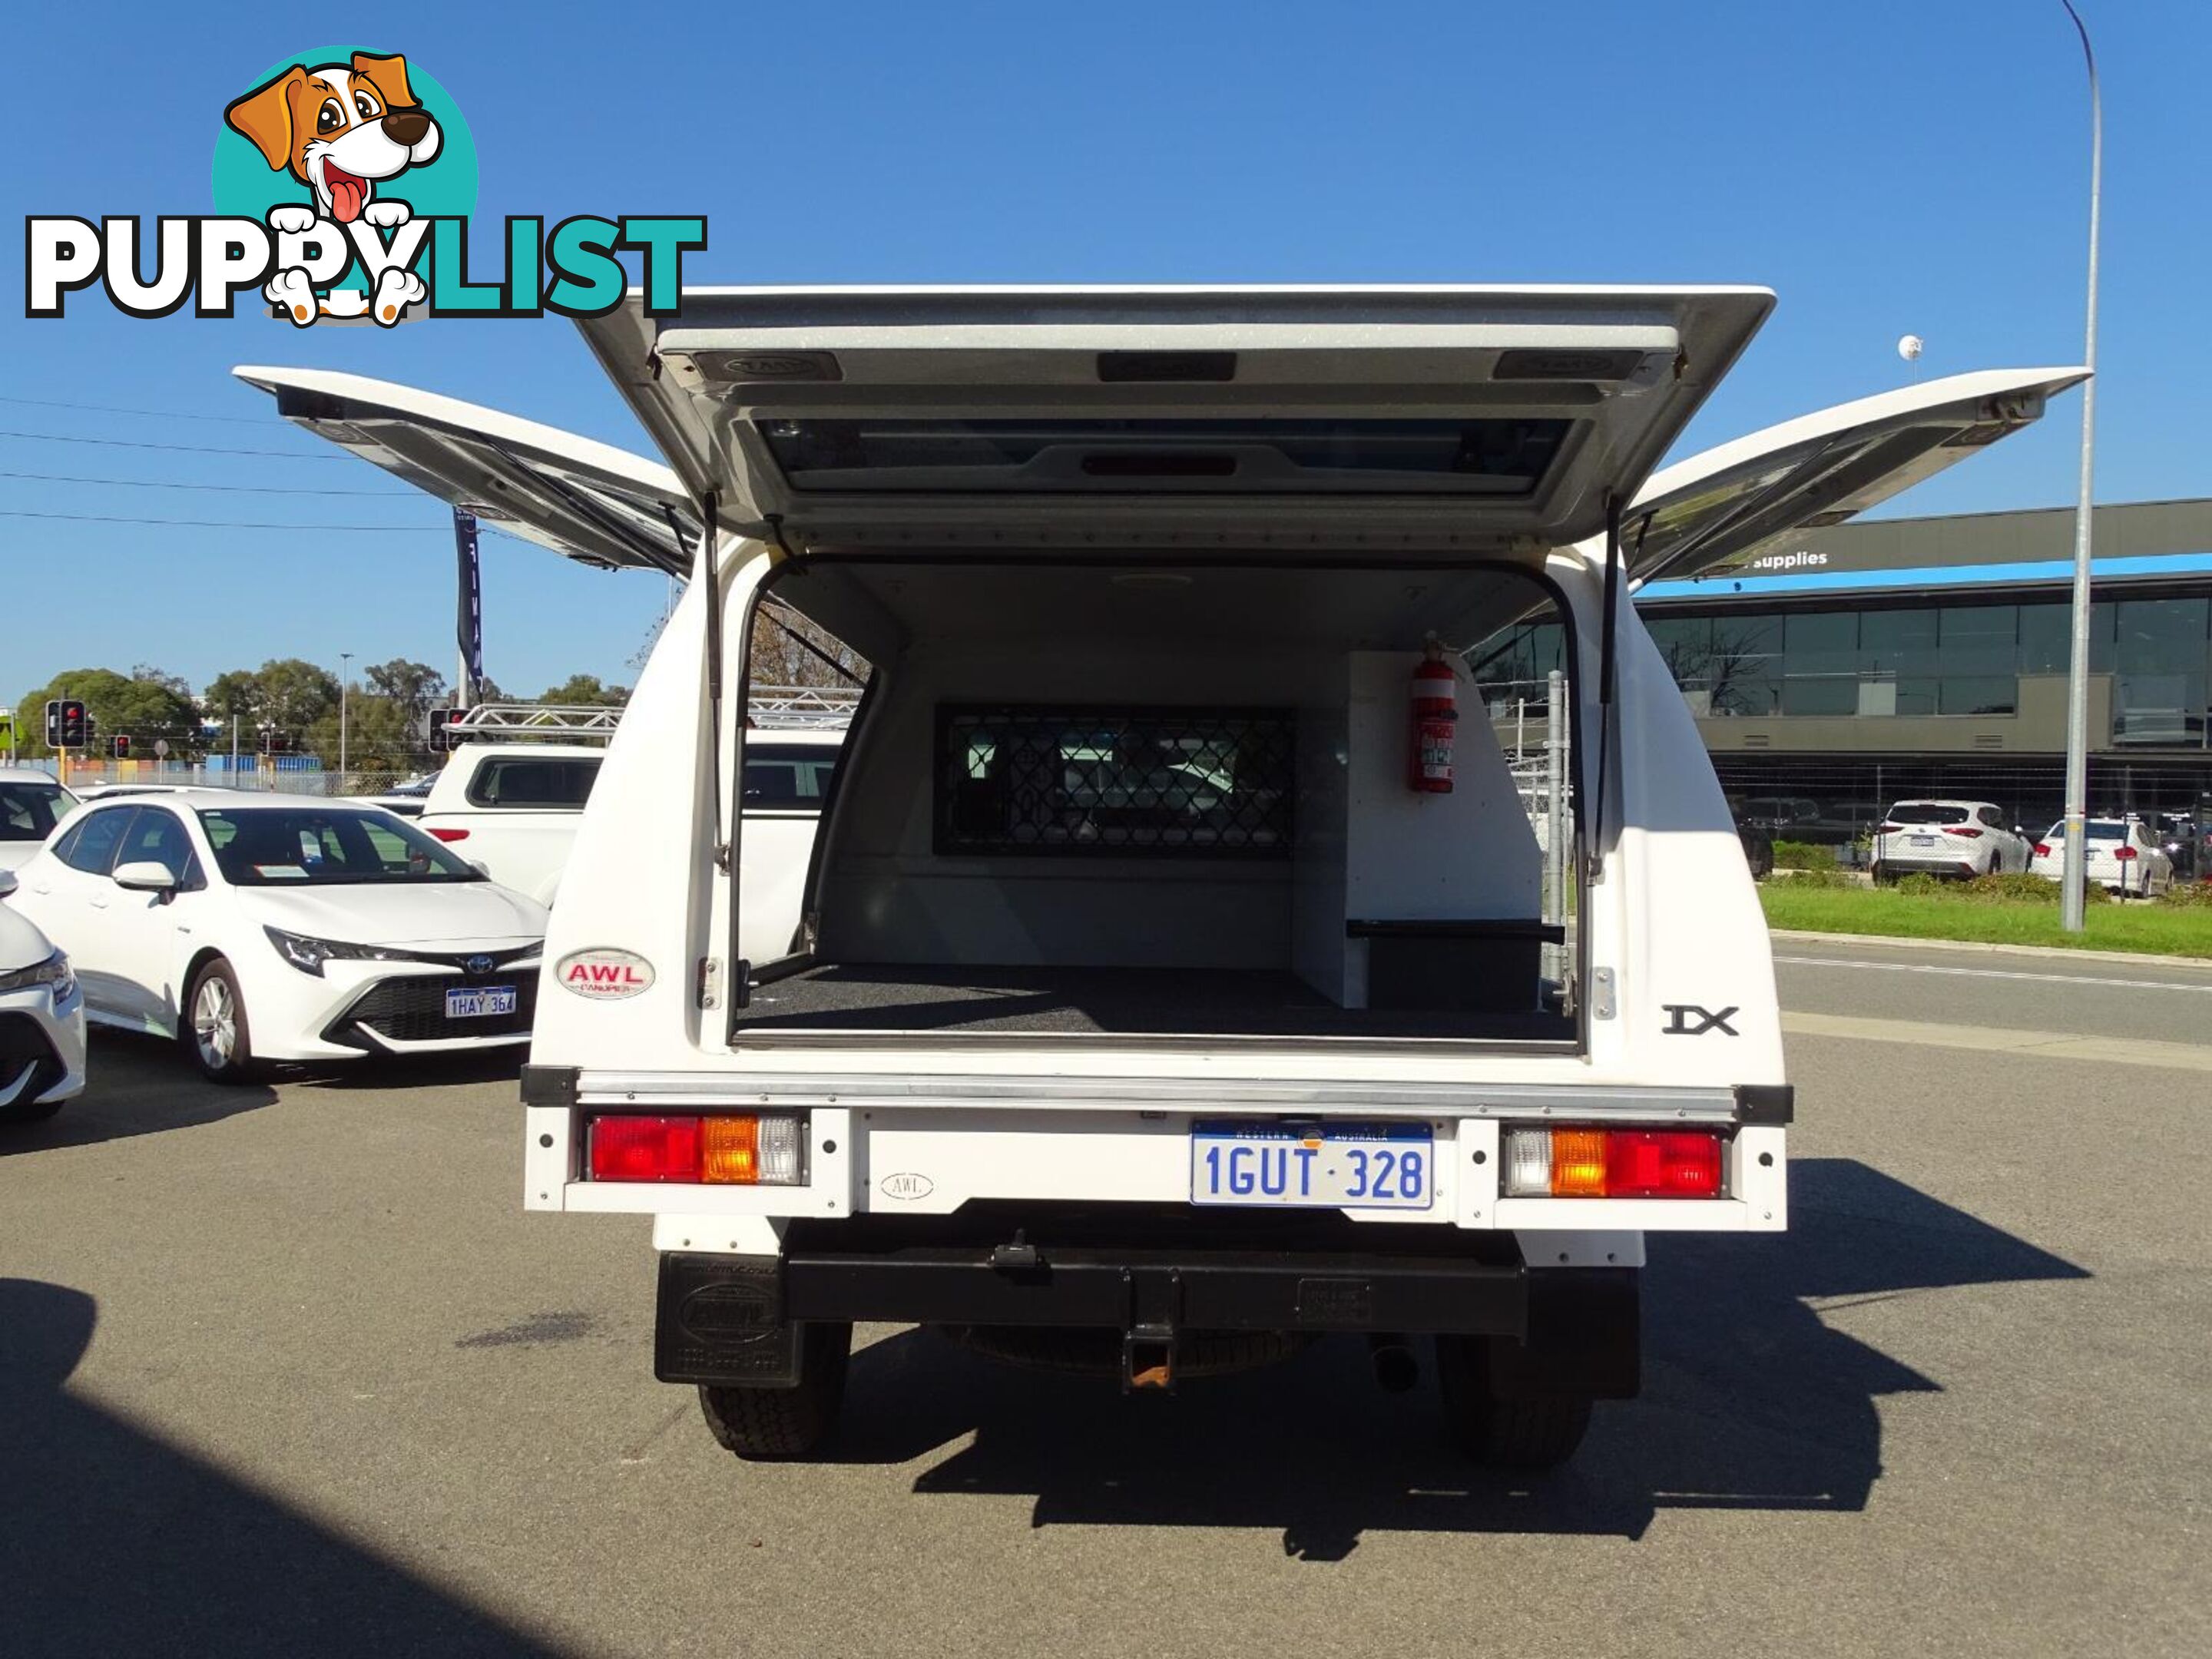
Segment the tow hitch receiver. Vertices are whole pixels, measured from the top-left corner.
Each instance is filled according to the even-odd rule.
[[[1124,1269],[1121,1274],[1127,1309],[1123,1337],[1121,1375],[1124,1391],[1156,1390],[1172,1392],[1176,1385],[1175,1360],[1176,1327],[1183,1300],[1182,1274],[1177,1271]]]

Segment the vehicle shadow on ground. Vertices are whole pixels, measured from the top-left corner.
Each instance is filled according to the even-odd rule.
[[[1285,1554],[1312,1560],[1342,1559],[1370,1530],[1590,1534],[1638,1538],[1662,1506],[1857,1511],[1881,1473],[1880,1397],[1945,1387],[1824,1322],[1808,1301],[1878,1297],[1990,1283],[2087,1279],[2084,1270],[1853,1160],[1805,1160],[1792,1166],[1792,1231],[1778,1237],[1653,1236],[1644,1299],[1645,1388],[1641,1400],[1603,1406],[1574,1463],[1544,1477],[1494,1475],[1471,1466],[1445,1443],[1431,1380],[1403,1396],[1379,1393],[1362,1342],[1336,1338],[1272,1370],[1188,1384],[1173,1397],[1122,1397],[1114,1383],[1017,1372],[979,1360],[934,1334],[908,1330],[855,1354],[837,1460],[897,1462],[921,1457],[973,1430],[973,1443],[923,1471],[917,1492],[1032,1495],[1034,1523],[1279,1528]]]
[[[0,1126],[0,1158],[57,1148],[86,1145],[208,1124],[274,1103],[275,1091],[263,1082],[224,1086],[206,1081],[173,1041],[98,1028],[90,1031],[87,1089],[52,1117],[35,1123]]]
[[[510,1047],[408,1056],[372,1056],[357,1062],[288,1066],[279,1079],[337,1091],[370,1091],[465,1085],[503,1081],[516,1085],[527,1053],[526,1044]]]
[[[7,1564],[6,1653],[13,1659],[92,1654],[177,1653],[243,1656],[464,1654],[519,1658],[555,1651],[95,1406],[72,1397],[64,1387],[89,1344],[97,1316],[93,1297],[52,1283],[0,1278],[0,1560]]]

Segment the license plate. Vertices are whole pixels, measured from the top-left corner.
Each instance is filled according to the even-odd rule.
[[[445,1009],[447,1018],[465,1018],[493,1017],[514,1013],[518,1006],[518,993],[514,987],[491,987],[464,989],[449,989],[445,995]]]
[[[1910,843],[1916,847],[1931,847],[1937,844],[1936,836],[1916,835],[1910,837]]]
[[[1191,1203],[1201,1206],[1426,1210],[1433,1202],[1434,1171],[1432,1132],[1427,1125],[1384,1123],[1305,1125],[1201,1121],[1192,1127],[1191,1146]]]

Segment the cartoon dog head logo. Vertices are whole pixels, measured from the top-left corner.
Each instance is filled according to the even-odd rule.
[[[292,64],[225,106],[225,125],[250,143],[272,173],[287,173],[307,189],[313,206],[284,204],[270,210],[266,221],[274,232],[301,237],[324,227],[337,246],[356,222],[380,233],[396,233],[415,216],[414,206],[393,181],[435,161],[447,146],[447,131],[416,94],[404,57],[352,50],[343,61]],[[262,290],[272,307],[301,327],[324,317],[370,320],[389,326],[427,295],[426,285],[414,270],[387,265],[365,289],[338,288],[322,292],[313,269],[301,262],[279,266]]]
[[[295,65],[226,106],[225,122],[256,145],[271,169],[289,170],[313,191],[319,216],[345,224],[362,216],[379,184],[435,159],[443,141],[441,128],[410,91],[405,58],[355,52],[349,64]]]

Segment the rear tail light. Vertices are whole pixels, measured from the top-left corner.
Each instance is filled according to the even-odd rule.
[[[2052,855],[2052,848],[2046,842],[2038,842],[2033,848],[2033,854],[2039,858],[2047,858]]]
[[[2138,856],[2137,849],[2130,846],[2122,846],[2113,849],[2112,855],[2115,859],[2122,860],[2133,860]]]
[[[1965,827],[1947,827],[1943,833],[1970,839],[1976,839],[1981,837],[1984,832],[1980,828]]]
[[[729,1185],[797,1185],[802,1179],[801,1120],[794,1116],[764,1116],[748,1113],[670,1115],[609,1115],[592,1117],[586,1129],[588,1172],[593,1181]]]
[[[1587,1128],[1511,1128],[1506,1133],[1504,1189],[1508,1196],[1645,1198],[1710,1198],[1723,1195],[1723,1140],[1718,1132]]]
[[[1887,835],[1902,832],[1902,826],[1893,823],[1885,822],[1879,826],[1877,833]]]
[[[467,839],[470,834],[469,830],[459,828],[431,827],[428,832],[434,837],[443,842],[457,842]]]

